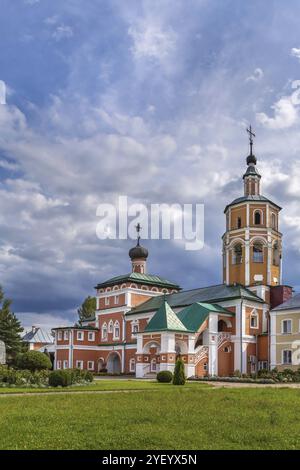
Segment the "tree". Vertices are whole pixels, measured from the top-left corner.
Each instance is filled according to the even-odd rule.
[[[25,353],[18,355],[16,362],[17,367],[20,369],[24,369],[33,371],[40,370],[51,369],[52,365],[50,358],[45,354],[41,352],[37,351],[29,351]]]
[[[180,357],[179,356],[176,362],[173,378],[173,384],[176,385],[184,385],[186,380],[184,369],[184,363]]]
[[[92,317],[94,317],[96,309],[96,298],[94,297],[88,296],[84,301],[81,306],[77,311],[78,312],[79,320],[83,321]]]
[[[2,289],[0,285],[0,340],[4,341],[6,348],[7,357],[8,361],[14,358],[21,351],[22,347],[21,333],[24,332],[20,322],[15,315],[10,309],[12,301],[5,298]]]

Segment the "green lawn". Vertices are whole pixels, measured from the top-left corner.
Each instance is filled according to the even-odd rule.
[[[0,449],[193,449],[300,449],[300,391],[292,389],[251,388],[237,389],[216,389],[198,384],[183,387],[142,382],[148,390],[137,393],[87,394],[56,394],[45,396],[0,396]],[[141,382],[123,382],[113,382],[114,387],[123,387],[140,386]],[[103,381],[100,386],[107,387],[112,386],[112,382],[107,383]]]

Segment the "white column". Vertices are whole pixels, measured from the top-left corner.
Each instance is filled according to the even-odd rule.
[[[218,315],[210,314],[209,317],[209,362],[208,366],[209,370],[209,375],[218,375]]]
[[[277,365],[277,359],[276,354],[277,350],[276,337],[276,313],[272,312],[271,311],[270,318],[270,368],[272,369],[276,367]]]
[[[250,283],[250,244],[249,233],[249,229],[246,229],[245,232],[245,284],[247,287]]]
[[[70,345],[69,350],[69,368],[73,368],[73,355],[74,337],[74,331],[72,330],[70,330],[70,336],[69,341]]]

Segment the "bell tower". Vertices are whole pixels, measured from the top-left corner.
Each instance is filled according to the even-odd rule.
[[[223,236],[223,282],[227,284],[240,284],[247,286],[263,285],[272,286],[281,284],[281,269],[282,235],[279,231],[279,213],[281,209],[278,205],[262,195],[260,191],[260,184],[261,176],[256,168],[257,160],[253,152],[253,139],[254,135],[251,126],[247,130],[249,136],[250,152],[246,160],[247,168],[243,176],[244,186],[244,196],[238,198],[227,205],[224,212],[226,216],[226,230]]]

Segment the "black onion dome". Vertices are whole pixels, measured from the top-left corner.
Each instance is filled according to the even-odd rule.
[[[143,258],[147,259],[148,255],[148,250],[144,247],[139,244],[139,242],[138,241],[137,245],[129,250],[129,258],[130,256],[131,260],[136,259]]]
[[[247,158],[246,163],[247,161],[247,165],[253,164],[256,165],[257,161],[256,156],[251,153]]]

